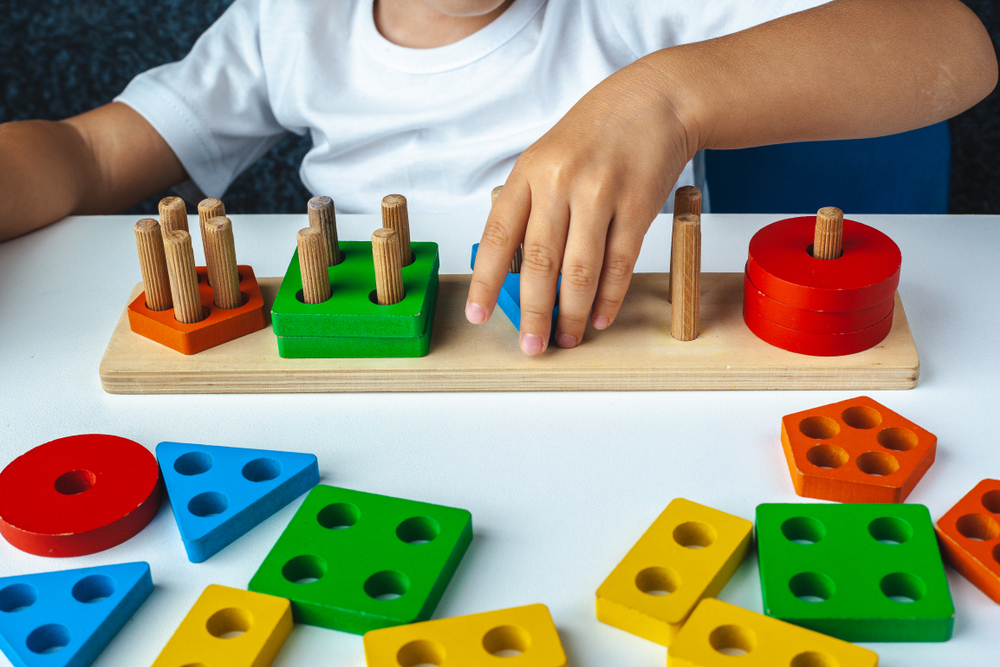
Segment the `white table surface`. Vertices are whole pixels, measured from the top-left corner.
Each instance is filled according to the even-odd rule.
[[[322,483],[470,509],[476,536],[434,614],[435,619],[539,602],[550,607],[572,667],[662,667],[666,649],[596,621],[594,612],[595,589],[673,497],[684,497],[752,520],[758,503],[807,501],[794,494],[780,443],[781,416],[853,396],[850,392],[551,393],[111,396],[102,391],[97,369],[110,335],[140,274],[131,227],[136,219],[117,216],[72,218],[0,246],[0,467],[36,445],[67,435],[92,432],[120,435],[152,448],[164,440],[309,452],[318,454]],[[1000,261],[1000,217],[850,216],[887,232],[903,249],[901,295],[922,360],[920,382],[915,390],[874,392],[872,397],[939,436],[937,460],[907,501],[927,505],[935,521],[982,478],[1000,476],[996,421],[1000,405]],[[301,502],[301,497],[202,565],[188,563],[167,502],[147,529],[117,548],[85,557],[53,560],[27,555],[0,541],[0,576],[145,560],[151,564],[155,592],[94,665],[130,667],[150,665],[204,587],[212,582],[243,589]],[[956,609],[955,637],[945,644],[873,644],[884,667],[998,664],[1000,607],[949,568],[948,576]],[[233,216],[239,262],[252,264],[258,276],[282,276],[305,216]],[[273,664],[277,667],[365,664],[361,637],[298,624]],[[752,232],[781,216],[705,215],[702,270],[741,272]],[[442,273],[467,273],[470,247],[481,234],[482,219],[423,218],[411,216],[414,240],[435,240],[442,246]],[[751,555],[719,596],[760,612],[761,596],[755,556]],[[648,235],[638,271],[666,270],[669,219],[659,218]],[[378,224],[375,216],[340,216],[341,239],[366,239]],[[384,417],[386,404],[393,404],[395,416]]]

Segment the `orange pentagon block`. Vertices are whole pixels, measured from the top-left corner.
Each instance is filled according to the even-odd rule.
[[[782,420],[782,443],[796,493],[801,496],[847,503],[902,503],[935,460],[937,437],[868,397],[858,397],[785,416]]]
[[[935,527],[944,560],[994,601],[1000,604],[1000,480],[986,479],[977,485],[941,518],[936,522]]]

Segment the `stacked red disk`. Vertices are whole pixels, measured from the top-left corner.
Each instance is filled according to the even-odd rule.
[[[786,350],[814,356],[835,356],[856,353],[873,347],[887,336],[892,327],[895,292],[899,281],[901,258],[900,250],[891,239],[877,230],[852,220],[843,219],[842,253],[834,259],[818,259],[812,255],[817,218],[809,216],[781,220],[762,229],[751,239],[745,273],[743,318],[751,331],[764,341]]]

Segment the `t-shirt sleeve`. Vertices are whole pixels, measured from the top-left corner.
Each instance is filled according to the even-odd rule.
[[[135,77],[116,99],[135,109],[158,131],[178,157],[195,185],[206,195],[219,197],[238,174],[265,153],[289,131],[276,120],[271,108],[260,43],[260,0],[236,0],[226,11],[197,41],[188,55],[182,60],[157,67]]]

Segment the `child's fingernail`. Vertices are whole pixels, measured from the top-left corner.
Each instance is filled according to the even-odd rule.
[[[542,350],[542,339],[538,336],[530,334],[525,334],[521,340],[521,348],[523,352],[529,355],[538,355]]]
[[[473,324],[479,324],[485,321],[485,310],[477,304],[473,302],[469,302],[466,307],[465,314],[468,321]]]
[[[593,321],[593,325],[596,329],[601,330],[605,329],[609,325],[610,321],[607,317],[599,315],[595,317]]]
[[[559,333],[556,337],[556,341],[557,345],[561,348],[574,348],[577,344],[577,338],[571,335],[563,333]]]

